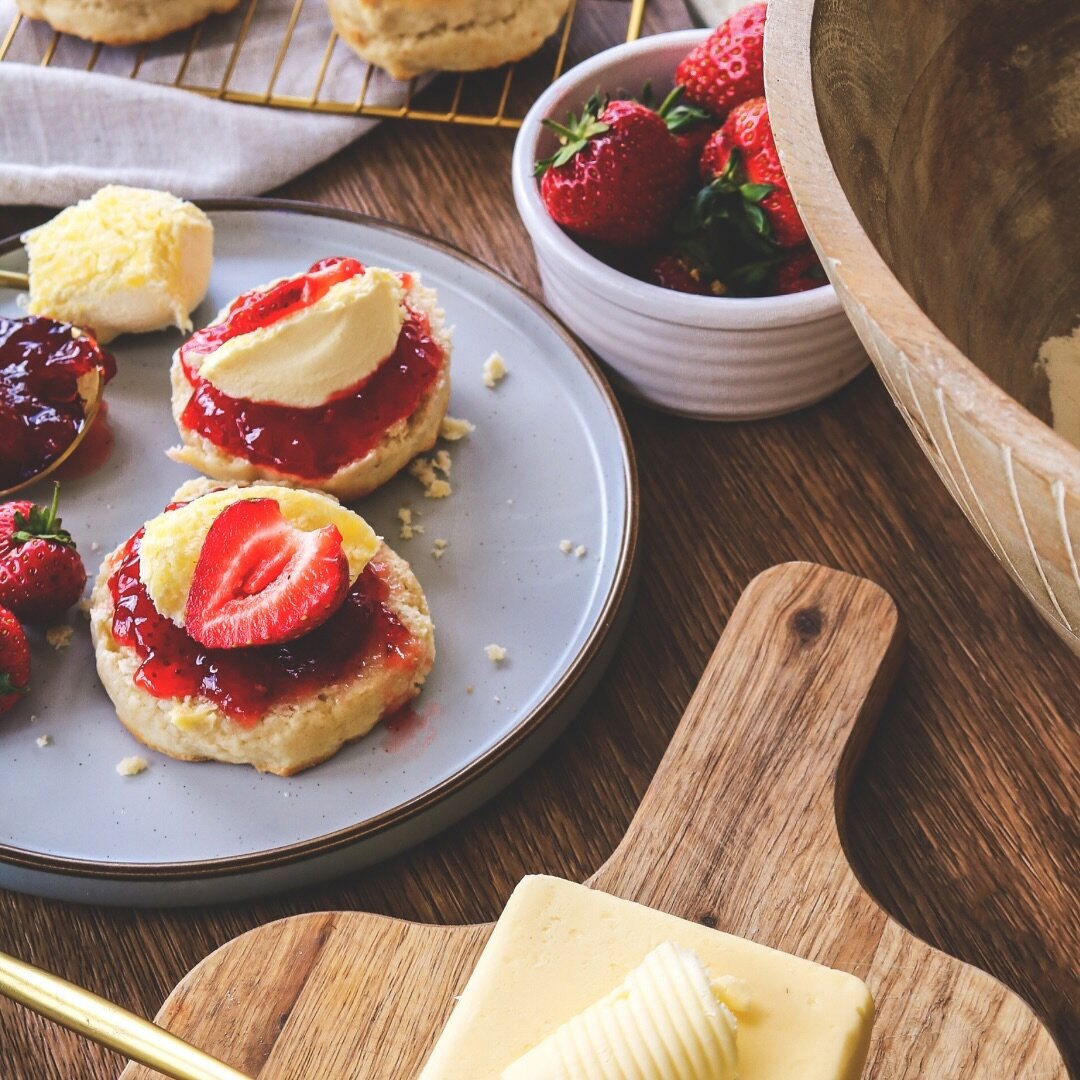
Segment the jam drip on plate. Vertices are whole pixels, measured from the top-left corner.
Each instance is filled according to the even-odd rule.
[[[109,583],[114,605],[112,632],[116,642],[134,648],[142,663],[134,679],[137,685],[158,698],[196,697],[208,700],[243,727],[254,727],[274,705],[298,700],[378,663],[405,666],[413,662],[416,641],[386,604],[389,594],[383,565],[371,561],[352,585],[341,607],[324,623],[306,636],[278,645],[222,650],[206,649],[156,609],[140,577],[140,530],[127,543]]]
[[[88,335],[73,336],[72,325],[47,318],[34,316],[20,319],[0,318],[0,488],[11,487],[33,476],[62,454],[75,439],[85,422],[85,410],[77,388],[78,379],[97,367],[107,381],[116,373],[115,360]]]
[[[319,407],[301,408],[229,397],[199,376],[187,358],[213,351],[230,338],[270,324],[317,301],[334,284],[365,270],[355,259],[328,259],[316,264],[309,273],[237,299],[223,323],[199,331],[180,350],[181,365],[193,393],[181,416],[181,423],[223,450],[261,466],[304,479],[321,479],[362,458],[376,446],[390,426],[412,415],[436,381],[444,360],[442,347],[432,338],[428,317],[409,308],[394,352],[368,377]]]

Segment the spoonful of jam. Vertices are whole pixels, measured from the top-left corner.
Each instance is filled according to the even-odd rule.
[[[0,498],[9,496],[49,474],[70,457],[88,433],[99,410],[105,383],[116,373],[114,357],[100,348],[95,339],[72,325],[41,316],[11,319],[0,316]]]

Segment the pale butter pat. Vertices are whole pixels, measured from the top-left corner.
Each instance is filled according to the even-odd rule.
[[[199,208],[166,192],[114,185],[107,186],[22,237],[29,259],[30,289],[28,311],[92,329],[100,342],[107,342],[120,333],[158,330],[172,324],[187,332],[192,328],[189,315],[206,294],[212,265],[213,225]]]
[[[375,553],[380,540],[364,519],[329,497],[316,492],[268,485],[255,485],[212,491],[174,510],[162,513],[146,524],[140,546],[140,577],[152,602],[159,612],[180,626],[184,625],[186,603],[196,565],[208,532],[225,507],[242,499],[272,499],[277,502],[284,517],[294,526],[305,531],[315,531],[331,524],[339,528],[350,571],[350,581],[354,581]]]
[[[500,1080],[625,1080],[632,1077],[654,1077],[658,1080],[737,1080],[736,1018],[718,998],[699,958],[691,951],[666,941],[646,956],[615,990],[563,1025],[503,1072]]]
[[[498,1080],[506,1069],[565,1023],[616,988],[649,953],[668,940],[695,953],[712,976],[731,976],[744,986],[749,1007],[737,1017],[738,1080],[859,1080],[867,1054],[874,1009],[870,993],[859,978],[560,879],[535,875],[524,879],[513,893],[419,1080]]]
[[[267,326],[230,338],[211,354],[190,357],[197,363],[199,375],[230,397],[302,408],[318,407],[371,375],[395,349],[405,317],[404,289],[398,276],[391,271],[370,266],[364,272],[333,285],[321,299]]]

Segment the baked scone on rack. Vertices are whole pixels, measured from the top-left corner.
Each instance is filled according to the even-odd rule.
[[[16,0],[16,7],[27,18],[45,20],[54,30],[91,41],[120,46],[156,41],[173,33],[193,26],[212,14],[224,14],[234,9],[240,0],[113,0]]]
[[[435,71],[469,71],[497,67],[533,54],[555,31],[568,6],[568,0],[327,0],[330,16],[339,35],[361,58],[387,71],[397,80]]]
[[[376,535],[362,518],[322,493],[265,484],[222,486],[200,479],[181,486],[167,510],[148,522],[104,560],[91,597],[91,628],[99,675],[123,725],[144,745],[180,760],[246,764],[287,777],[322,762],[417,696],[435,660],[434,631],[424,593],[409,566]]]
[[[416,456],[435,445],[449,399],[450,338],[434,291],[424,287],[417,275],[366,266],[352,258],[327,258],[301,274],[264,285],[236,298],[210,325],[195,333],[175,354],[171,371],[173,412],[183,444],[169,455],[217,480],[289,482],[324,491],[346,501],[359,498],[384,483]]]

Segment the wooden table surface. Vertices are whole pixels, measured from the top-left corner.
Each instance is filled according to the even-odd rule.
[[[541,871],[583,880],[604,860],[624,831],[740,591],[754,574],[779,561],[804,558],[864,575],[891,591],[910,625],[909,655],[846,806],[853,866],[886,909],[931,944],[992,972],[1028,999],[1055,1032],[1075,1075],[1080,1075],[1080,946],[1077,686],[1080,664],[1045,627],[964,519],[907,432],[875,374],[869,370],[825,404],[779,420],[731,425],[684,421],[623,401],[638,457],[642,503],[641,585],[623,645],[602,684],[571,728],[524,778],[462,824],[401,857],[338,882],[271,900],[182,911],[137,911],[73,906],[0,891],[0,948],[64,976],[149,1017],[182,974],[216,946],[250,928],[288,914],[351,908],[450,923],[493,919],[521,875]],[[539,293],[536,269],[509,190],[512,133],[388,122],[366,138],[276,194],[371,212],[457,244]],[[0,1074],[9,1080],[81,1080],[116,1076],[121,1060],[0,999]],[[652,0],[647,30],[678,27],[687,21],[678,1]],[[46,218],[48,210],[0,208],[0,236]]]

